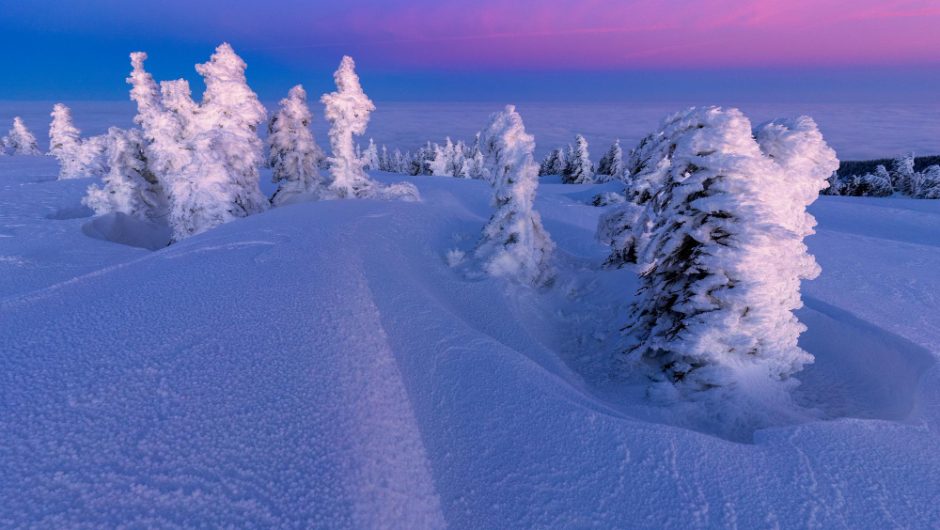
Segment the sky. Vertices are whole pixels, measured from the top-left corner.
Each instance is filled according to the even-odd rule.
[[[228,40],[249,64],[248,79],[263,99],[276,99],[298,82],[314,92],[329,89],[330,75],[344,53],[355,57],[365,86],[375,100],[586,100],[686,100],[690,99],[940,102],[940,0],[449,0],[159,0],[7,0],[0,5],[0,99],[121,99],[127,97],[128,52],[141,49],[149,53],[148,68],[160,79],[186,77],[199,87],[193,64],[206,60],[216,44]]]

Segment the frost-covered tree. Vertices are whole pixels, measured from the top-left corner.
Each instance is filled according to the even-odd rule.
[[[410,154],[404,155],[397,147],[393,154],[390,165],[390,171],[396,173],[403,174],[407,172],[408,161],[410,158]]]
[[[338,90],[321,96],[321,101],[325,107],[325,116],[330,125],[329,133],[332,155],[329,159],[331,180],[330,189],[337,198],[378,198],[410,200],[419,200],[418,190],[411,183],[401,183],[384,186],[370,179],[364,172],[361,160],[356,157],[354,136],[360,136],[364,134],[368,124],[370,114],[375,110],[375,106],[362,89],[359,78],[355,71],[355,63],[351,57],[344,56],[338,69],[333,75]]]
[[[386,172],[394,172],[392,165],[392,160],[387,148],[384,144],[380,151],[378,158],[379,170]]]
[[[368,147],[363,151],[361,156],[362,158],[364,170],[379,170],[379,153],[377,147],[372,139],[370,137]]]
[[[70,109],[62,103],[56,103],[51,114],[52,120],[49,131],[50,144],[49,155],[54,156],[60,163],[59,179],[67,179],[91,176],[101,173],[98,163],[99,150],[97,141],[91,143],[83,142],[80,131],[73,125]]]
[[[768,123],[753,131],[747,118],[737,109],[695,108],[669,119],[664,136],[665,184],[653,190],[634,229],[641,284],[626,331],[629,359],[651,367],[650,373],[657,382],[652,393],[664,397],[688,395],[717,387],[734,387],[759,394],[768,388],[766,381],[785,383],[813,357],[798,347],[796,338],[805,329],[791,312],[800,307],[800,280],[814,278],[820,271],[802,240],[812,231],[815,221],[806,211],[839,163],[810,118]]]
[[[940,165],[933,165],[914,175],[912,190],[912,197],[922,199],[940,199]]]
[[[481,150],[480,138],[481,134],[477,132],[473,144],[467,148],[464,157],[461,173],[465,178],[476,179],[487,179],[484,156]]]
[[[428,171],[432,176],[457,176],[462,170],[462,162],[459,171],[456,166],[457,162],[456,148],[451,139],[447,137],[444,146],[434,144],[430,150],[431,155],[428,161],[426,162]]]
[[[317,166],[322,154],[310,129],[312,115],[307,103],[307,93],[301,85],[297,85],[290,89],[288,96],[280,101],[278,110],[268,124],[268,157],[267,164],[272,170],[272,181],[278,185],[278,189],[272,197],[271,202],[276,205],[283,204],[290,199],[305,195],[317,196],[321,190],[322,180]]]
[[[485,227],[475,255],[483,261],[485,271],[492,276],[508,277],[523,283],[536,286],[548,284],[553,276],[553,270],[550,263],[554,245],[534,208],[534,203],[538,182],[538,166],[534,160],[534,137],[526,133],[522,119],[511,104],[503,111],[493,115],[489,125],[481,134],[480,140],[489,179],[494,188],[493,206],[497,209]]]
[[[453,145],[450,158],[450,168],[449,170],[454,177],[463,178],[468,178],[464,170],[465,165],[467,148],[463,141],[459,141]]]
[[[13,124],[7,135],[0,140],[0,144],[3,148],[8,149],[15,155],[39,155],[41,154],[35,137],[26,126],[20,116],[14,117]]]
[[[564,149],[558,148],[550,152],[543,160],[540,165],[539,176],[557,175],[562,175],[565,171],[567,163]]]
[[[97,215],[118,212],[140,219],[149,220],[165,214],[165,205],[160,187],[153,175],[149,174],[143,148],[144,140],[140,131],[136,129],[126,131],[112,126],[107,135],[108,172],[103,176],[103,186],[91,185],[82,201],[87,206],[94,210]]]
[[[839,191],[840,195],[851,196],[861,196],[884,197],[890,196],[896,191],[892,184],[892,177],[888,170],[882,165],[878,165],[874,173],[868,173],[860,175],[854,175],[840,181]]]
[[[594,182],[594,169],[588,149],[588,144],[585,138],[580,134],[576,136],[576,140],[566,161],[566,166],[562,176],[562,182],[566,184],[588,184]]]
[[[913,184],[915,172],[914,169],[914,153],[907,153],[899,156],[894,159],[890,173],[891,183],[894,189],[894,191],[905,195],[912,195],[913,191]]]
[[[596,177],[598,182],[607,182],[621,179],[623,175],[624,169],[623,154],[619,139],[617,139],[610,148],[600,160],[598,166]]]
[[[196,71],[203,77],[206,87],[197,115],[199,127],[197,142],[208,144],[210,152],[198,150],[202,163],[211,171],[220,171],[219,176],[225,178],[223,198],[231,204],[230,209],[233,217],[243,217],[264,211],[270,203],[259,188],[259,169],[263,162],[263,144],[258,135],[258,127],[266,121],[266,111],[256,95],[248,85],[245,73],[247,66],[227,42],[218,46],[208,62],[196,66]]]
[[[362,89],[353,59],[345,55],[333,77],[337,87],[336,91],[322,96],[321,101],[326,108],[325,115],[330,124],[329,136],[333,155],[329,158],[332,181],[329,186],[340,197],[352,197],[369,195],[375,184],[364,173],[361,160],[355,154],[354,136],[360,136],[365,133],[371,113],[375,110],[375,106]]]

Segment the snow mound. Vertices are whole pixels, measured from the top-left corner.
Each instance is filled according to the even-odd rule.
[[[172,230],[167,226],[144,220],[119,212],[109,214],[97,217],[82,226],[82,232],[90,237],[121,244],[151,250],[157,250],[169,246],[172,236]]]

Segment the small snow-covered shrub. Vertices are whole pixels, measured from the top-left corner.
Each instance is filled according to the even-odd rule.
[[[35,136],[29,130],[21,118],[18,116],[14,117],[13,124],[7,135],[0,141],[0,153],[5,149],[9,149],[13,155],[41,155]]]
[[[533,136],[526,133],[522,119],[512,105],[492,116],[489,126],[480,134],[481,150],[485,156],[486,173],[494,188],[493,204],[496,210],[483,230],[483,235],[475,253],[476,257],[483,261],[484,270],[490,275],[511,278],[522,283],[537,286],[548,284],[554,274],[550,262],[554,244],[542,224],[539,214],[533,209],[538,182],[538,167],[533,158],[535,145]]]
[[[665,180],[635,218],[633,246],[641,275],[641,287],[632,309],[632,321],[626,326],[628,359],[649,367],[659,395],[688,395],[717,387],[765,385],[759,381],[787,382],[813,357],[798,347],[797,338],[804,328],[791,312],[800,307],[800,280],[816,277],[820,270],[802,242],[815,223],[806,211],[839,163],[810,118],[772,122],[752,131],[751,124],[739,110],[711,107],[692,109],[668,120],[666,129],[679,128],[663,135],[668,141]]]
[[[309,127],[312,119],[308,105],[306,92],[301,85],[297,85],[289,91],[288,96],[280,101],[280,107],[269,123],[267,143],[269,151],[267,164],[272,170],[272,180],[279,186],[271,200],[273,204],[280,205],[295,197],[303,195],[318,195],[322,185],[322,179],[318,167],[319,161],[323,156]]]

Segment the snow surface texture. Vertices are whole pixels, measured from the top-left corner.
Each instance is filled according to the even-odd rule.
[[[939,525],[940,356],[940,203],[897,198],[822,197],[810,208],[820,225],[808,242],[824,273],[804,286],[801,347],[815,356],[795,394],[802,417],[729,439],[705,419],[650,405],[643,398],[646,381],[613,379],[602,351],[612,350],[638,279],[629,269],[599,270],[608,250],[592,240],[600,210],[583,199],[623,187],[618,183],[578,186],[541,182],[536,207],[557,245],[558,278],[553,289],[533,292],[494,278],[468,282],[440,258],[449,247],[471,252],[491,211],[491,188],[483,181],[414,177],[425,202],[325,201],[291,205],[241,219],[155,252],[102,240],[102,229],[141,235],[118,217],[103,223],[79,203],[92,179],[56,181],[58,167],[51,157],[2,157],[0,169],[0,527],[198,526],[476,528],[930,528]],[[373,173],[376,181],[401,178]]]

